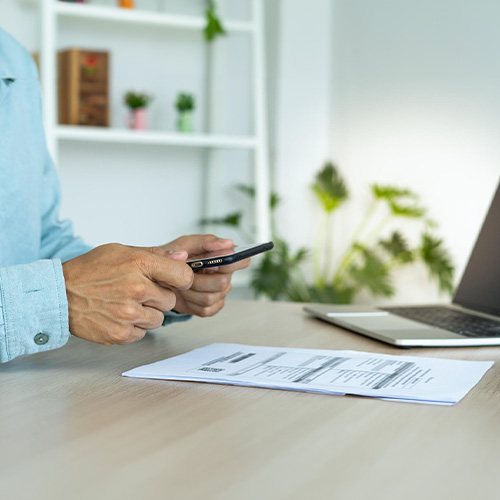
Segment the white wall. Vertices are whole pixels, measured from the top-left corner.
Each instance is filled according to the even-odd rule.
[[[335,160],[348,181],[353,199],[336,216],[336,257],[349,240],[355,226],[368,204],[368,185],[373,182],[392,184],[410,188],[420,193],[455,260],[460,276],[500,176],[500,67],[497,62],[500,45],[500,4],[493,0],[353,0],[336,2],[288,0],[281,2],[281,71],[278,85],[282,96],[278,109],[279,149],[276,166],[277,186],[288,201],[281,212],[281,231],[297,246],[314,241],[315,222],[320,212],[307,187],[326,156]],[[428,285],[424,270],[416,269],[399,276],[397,301],[420,302],[442,298]],[[325,114],[329,119],[330,133],[325,141]],[[416,230],[408,224],[401,228],[413,235]],[[324,46],[331,35],[331,52]],[[333,10],[326,22],[330,6]]]
[[[274,131],[274,187],[284,199],[277,215],[278,230],[296,246],[310,245],[315,241],[317,212],[308,188],[312,181],[312,175],[328,157],[330,109],[329,111],[332,10],[333,3],[329,0],[315,0],[308,2],[301,0],[287,0],[280,3],[279,27],[277,31],[278,69],[275,83],[276,87],[274,105],[275,118],[271,120]]]
[[[27,0],[0,0],[0,27],[8,31],[13,36],[22,42],[27,49],[32,52],[38,50],[39,46],[39,30],[38,15],[32,4]]]

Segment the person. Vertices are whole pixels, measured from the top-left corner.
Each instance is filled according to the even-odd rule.
[[[234,242],[211,235],[196,235],[184,236],[162,246],[150,248],[133,247],[114,243],[92,248],[74,235],[71,221],[59,221],[61,192],[57,172],[48,152],[43,129],[41,96],[36,68],[32,59],[20,43],[0,28],[0,362],[6,362],[18,356],[58,348],[66,343],[70,335],[106,345],[131,343],[142,338],[148,330],[196,315],[203,317],[213,315],[221,310],[231,286],[231,273],[248,265],[248,260],[210,272],[194,273],[185,262],[188,257],[232,247]]]

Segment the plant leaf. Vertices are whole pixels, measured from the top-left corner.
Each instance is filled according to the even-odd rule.
[[[429,230],[438,228],[438,224],[435,220],[430,218],[426,218],[425,221],[426,228],[429,229]]]
[[[283,263],[277,262],[268,254],[265,254],[259,263],[254,269],[252,274],[251,285],[257,295],[264,295],[268,297],[272,300],[278,300],[284,293],[290,277],[289,270]]]
[[[336,166],[329,161],[318,173],[315,178],[315,181],[311,187],[326,212],[329,213],[338,208],[341,204],[347,200],[348,196],[348,191],[344,181],[340,175]]]
[[[305,262],[309,257],[309,251],[307,248],[303,247],[298,250],[294,258],[293,259],[294,263],[299,264]]]
[[[420,218],[425,215],[426,210],[422,207],[416,206],[417,205],[411,206],[407,206],[401,205],[393,201],[388,201],[389,205],[392,215],[400,217],[415,218]]]
[[[216,11],[216,5],[214,1],[211,1],[205,13],[206,15],[206,25],[204,29],[205,40],[208,42],[212,42],[217,36],[222,36],[227,34]]]
[[[453,282],[454,273],[455,269],[448,252],[444,247],[443,240],[433,236],[425,231],[422,235],[421,245],[419,251],[421,257],[429,272],[430,276],[438,281],[440,291],[451,295],[454,289]]]
[[[347,286],[341,287],[331,284],[320,288],[312,286],[309,289],[310,297],[310,301],[319,303],[342,304],[348,304],[352,303],[354,296],[356,292],[356,288]]]
[[[144,93],[140,93],[129,91],[124,96],[124,101],[127,106],[131,109],[137,109],[147,107],[151,102],[154,97],[150,94]]]
[[[275,192],[271,192],[270,195],[270,206],[271,210],[274,210],[278,205],[281,201],[281,199],[279,195]]]
[[[418,200],[418,195],[411,190],[388,185],[383,185],[373,184],[370,188],[375,199],[387,202],[392,215],[402,217],[415,218],[419,218],[425,215],[425,209],[415,204],[415,201]],[[413,204],[407,204],[411,200]]]
[[[234,187],[238,190],[252,199],[255,198],[255,187],[243,184],[238,184]]]
[[[289,295],[294,287],[293,277],[293,273],[298,270],[298,266],[308,257],[308,250],[304,248],[299,249],[295,254],[291,252],[287,243],[280,239],[275,239],[275,247],[272,252],[265,253],[260,261],[254,269],[252,274],[251,285],[257,295],[264,295],[268,297],[272,300],[278,300]]]
[[[404,198],[418,199],[418,195],[410,190],[408,189],[404,189],[389,185],[385,185],[373,184],[371,187],[372,193],[375,198],[381,200],[383,199],[392,201],[397,199]]]
[[[190,111],[194,110],[195,106],[195,99],[194,95],[187,93],[182,93],[182,92],[178,94],[177,99],[175,105],[176,109],[180,112]]]
[[[251,285],[257,295],[264,295],[268,297],[272,300],[277,300],[284,295],[289,283],[290,277],[290,268],[288,265],[288,245],[282,240],[275,241],[275,247],[272,252],[265,253],[263,257],[254,269],[252,274]]]
[[[391,297],[394,293],[394,288],[391,279],[388,266],[380,258],[374,251],[357,245],[361,251],[361,264],[352,264],[348,271],[350,278],[357,284],[359,288],[366,287],[374,295]]]
[[[297,302],[311,302],[312,300],[310,294],[310,288],[307,284],[303,279],[299,281],[292,279],[286,291],[286,299],[290,301]]]
[[[388,239],[383,240],[379,240],[378,244],[389,254],[392,258],[401,263],[409,263],[414,261],[414,253],[410,249],[408,244],[404,237],[400,231],[394,231]]]
[[[235,227],[239,227],[241,220],[242,216],[242,212],[234,212],[223,217],[217,218],[206,218],[201,220],[199,224],[206,225],[223,225]]]
[[[255,187],[242,184],[239,184],[234,187],[238,190],[252,199],[255,199],[256,192]],[[272,191],[270,195],[269,203],[271,210],[274,210],[281,201],[280,196],[276,192]]]

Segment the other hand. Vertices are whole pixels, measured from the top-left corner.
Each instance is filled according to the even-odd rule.
[[[190,289],[174,290],[176,297],[175,311],[182,313],[206,317],[214,315],[224,307],[225,299],[231,288],[232,274],[237,270],[245,268],[251,263],[249,258],[236,263],[195,272],[193,283]],[[161,247],[161,248],[170,252],[186,251],[189,258],[199,256],[208,252],[224,250],[234,247],[232,239],[222,239],[212,235],[190,235],[181,237]],[[175,254],[170,254],[172,258],[177,258]]]
[[[127,344],[141,339],[148,329],[153,329],[162,325],[164,318],[163,312],[172,310],[176,304],[176,291],[187,289],[193,284],[193,271],[184,261],[187,256],[186,252],[175,255],[175,259],[168,258],[168,252],[159,248],[142,248],[126,246],[118,244],[109,244],[98,247],[91,251],[64,263],[63,267],[68,303],[70,332],[77,337],[106,345],[119,344]]]

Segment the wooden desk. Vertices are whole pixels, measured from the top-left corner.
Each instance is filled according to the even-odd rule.
[[[61,349],[24,358],[0,366],[0,496],[1,500],[202,499],[342,499],[398,499],[500,499],[500,348],[423,349],[402,351],[304,316],[301,304],[240,302],[230,302],[219,316],[175,325],[148,335],[142,342],[124,347],[105,347],[74,339]],[[359,350],[477,360],[495,360],[495,365],[458,406],[446,407],[389,402],[365,398],[332,396],[240,387],[134,379],[119,376],[125,370],[214,342],[235,342],[260,345]]]

